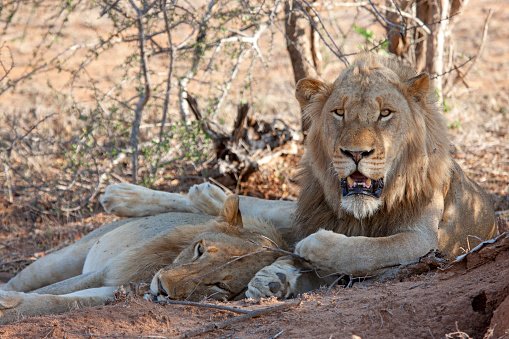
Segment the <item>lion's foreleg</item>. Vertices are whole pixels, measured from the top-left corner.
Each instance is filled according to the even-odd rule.
[[[115,290],[119,287],[113,287],[104,287],[88,289],[65,295],[55,295],[28,293],[5,291],[0,291],[0,324],[5,324],[19,319],[25,316],[34,316],[66,312],[76,308],[88,306],[95,306],[104,304],[106,300],[114,298]]]
[[[300,241],[296,246],[295,253],[307,259],[324,271],[360,277],[379,274],[385,269],[417,258],[438,247],[438,240],[436,234],[422,232],[418,230],[402,232],[392,236],[375,238],[369,237],[349,237],[329,231],[321,230]]]

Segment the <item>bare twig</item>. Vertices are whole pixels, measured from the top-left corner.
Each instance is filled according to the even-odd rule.
[[[33,131],[44,121],[55,115],[59,114],[57,113],[53,113],[49,115],[48,115],[40,120],[33,126],[23,135],[21,137],[17,136],[14,139],[11,144],[6,150],[7,154],[7,158],[9,158],[11,154],[13,148],[17,141],[21,141],[26,137]]]
[[[287,310],[287,309],[295,307],[300,306],[302,300],[295,300],[293,301],[287,302],[279,305],[258,310],[252,311],[244,315],[228,319],[222,322],[218,323],[213,323],[203,327],[200,329],[186,332],[178,336],[177,338],[188,338],[193,337],[216,330],[217,329],[222,329],[233,324],[252,318],[257,317],[279,311]]]
[[[242,321],[276,312],[281,311],[300,306],[302,300],[294,300],[292,301],[283,303],[279,305],[247,312],[246,314],[225,320],[225,321],[218,323],[213,323],[196,330],[186,332],[174,337],[143,335],[101,335],[89,334],[63,330],[66,333],[97,338],[124,338],[157,339],[184,338],[188,338],[193,337],[219,329],[225,328],[231,325]]]
[[[442,76],[450,73],[455,70],[457,70],[461,68],[471,61],[474,60],[475,60],[476,56],[472,56],[474,57],[471,57],[463,63],[461,65],[457,66],[454,67],[448,70],[447,71],[440,74],[435,75],[429,79],[432,79],[430,80],[436,79]]]
[[[323,24],[318,14],[314,8],[305,0],[295,0],[295,2],[307,17],[310,23],[314,28],[319,35],[324,44],[328,47],[330,51],[338,57],[345,65],[345,66],[349,66],[349,63],[345,56],[341,50],[336,44]],[[316,25],[313,19],[310,14],[306,11],[304,7],[300,1],[302,1],[307,7],[311,9],[317,19],[318,19],[321,26],[328,38],[331,42],[334,48],[329,44],[323,36],[320,30]]]
[[[192,306],[199,307],[210,308],[229,311],[231,312],[244,314],[248,314],[250,311],[245,310],[236,308],[219,305],[210,304],[197,302],[184,301],[172,300],[161,300],[155,302],[159,303],[172,304],[177,305]]]
[[[229,195],[233,195],[235,193],[230,190],[230,189],[219,182],[212,177],[209,177],[208,180],[209,180],[216,185],[220,187]]]
[[[398,25],[387,20],[377,9],[371,0],[369,0],[369,2],[371,6],[377,15],[379,17],[387,24],[392,27],[393,27],[397,28],[401,30],[401,34],[405,35],[406,33],[406,26],[404,26]]]
[[[13,57],[12,52],[9,46],[5,46],[5,41],[0,47],[0,65],[4,73],[0,79],[0,82],[4,80],[7,77],[14,67],[14,61]],[[7,50],[9,55],[10,61],[10,65],[6,67],[2,59],[2,51],[4,48],[4,46]]]
[[[165,336],[161,336],[141,335],[99,335],[83,333],[76,332],[63,329],[63,332],[72,334],[82,336],[97,338],[125,338],[154,339],[169,339],[169,337]]]
[[[470,65],[468,69],[462,74],[458,73],[458,77],[453,83],[453,84],[457,83],[459,80],[464,81],[465,81],[466,77],[470,71],[475,65],[480,58],[481,58],[483,53],[486,40],[488,35],[489,25],[493,13],[493,9],[490,9],[486,18],[485,21],[483,30],[482,39],[475,57],[469,59],[467,62],[473,59],[473,61]],[[459,68],[460,67],[455,67],[455,69]]]

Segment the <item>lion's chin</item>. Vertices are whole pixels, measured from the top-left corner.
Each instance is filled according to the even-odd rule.
[[[341,204],[341,208],[351,214],[358,219],[363,219],[369,217],[375,213],[379,209],[382,204],[382,200],[373,197],[362,194],[355,194],[342,198]]]

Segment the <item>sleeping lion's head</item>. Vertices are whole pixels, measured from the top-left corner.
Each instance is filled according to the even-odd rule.
[[[329,206],[339,215],[345,212],[359,219],[369,218],[382,208],[388,211],[404,206],[409,207],[430,198],[436,188],[443,186],[452,162],[448,153],[449,142],[446,125],[442,115],[437,108],[435,96],[430,87],[430,80],[427,74],[417,75],[415,71],[396,62],[366,54],[344,71],[332,85],[311,79],[303,79],[297,85],[296,96],[301,105],[304,118],[310,126],[307,139],[307,153],[303,161],[312,179],[317,181]],[[301,196],[309,193],[304,186]]]
[[[266,229],[272,228],[262,221],[248,218],[245,227],[239,209],[239,199],[235,196],[230,196],[225,201],[219,217],[212,223],[207,231],[199,234],[187,245],[175,259],[172,264],[160,269],[153,277],[150,288],[153,295],[159,299],[167,299],[199,301],[205,298],[224,301],[241,299],[245,298],[245,291],[250,280],[259,270],[275,261],[282,254],[267,249],[273,247],[285,246],[281,238],[277,236],[270,238],[250,229],[262,230],[262,226],[255,226],[254,224],[266,225]],[[193,232],[187,226],[187,233]]]

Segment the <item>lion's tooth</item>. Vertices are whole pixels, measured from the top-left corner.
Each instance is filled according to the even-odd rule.
[[[367,188],[371,187],[372,180],[368,178],[365,182],[365,187],[369,187]]]
[[[348,175],[347,180],[349,187],[353,187],[355,183],[355,181],[349,176]]]

